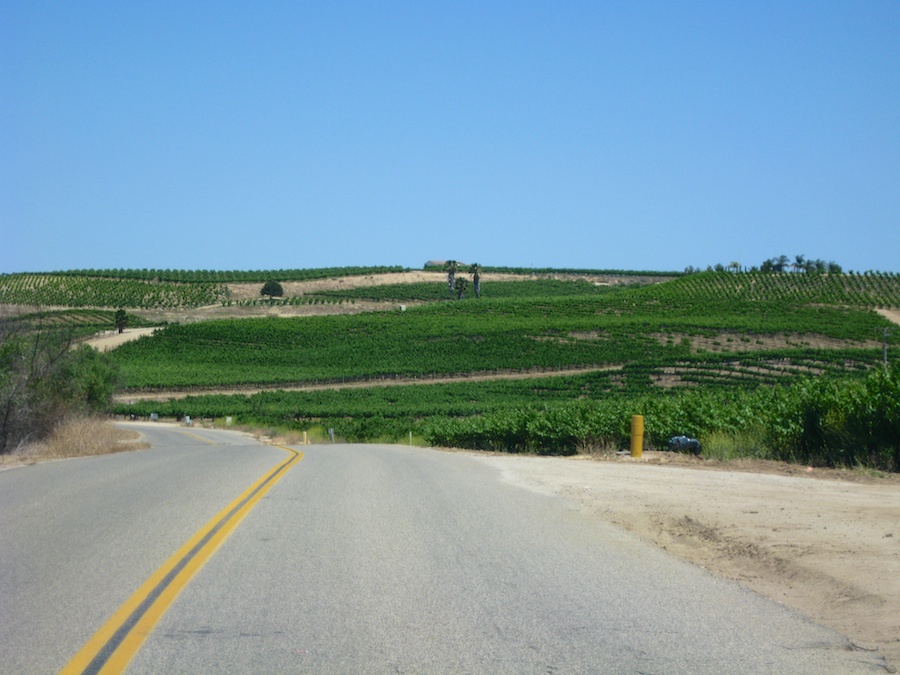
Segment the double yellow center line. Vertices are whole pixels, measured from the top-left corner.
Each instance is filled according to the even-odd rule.
[[[303,457],[302,453],[283,446],[276,446],[292,454],[289,458],[261,478],[205,525],[140,587],[93,636],[62,670],[63,674],[101,674],[123,672],[154,627],[190,580],[271,487],[296,463]]]

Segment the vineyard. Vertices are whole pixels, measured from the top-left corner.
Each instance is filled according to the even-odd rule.
[[[271,279],[277,279],[283,281],[304,281],[327,278],[402,272],[408,269],[397,266],[372,266],[370,267],[347,267],[242,271],[147,269],[89,269],[55,272],[54,275],[61,276],[181,283],[210,283],[214,284],[235,283],[262,283]]]
[[[327,427],[350,441],[401,440],[414,436],[432,445],[515,452],[563,454],[628,446],[631,415],[641,413],[646,419],[645,432],[651,447],[662,447],[672,433],[686,433],[700,438],[710,453],[722,452],[723,445],[736,456],[833,466],[866,466],[895,471],[900,467],[900,367],[872,370],[862,377],[802,378],[768,387],[687,389],[668,393],[609,393],[613,381],[605,374],[527,380],[384,387],[310,392],[266,392],[250,396],[196,396],[165,403],[149,402],[118,406],[122,414],[223,418],[231,415],[248,424],[309,430],[322,436]]]
[[[876,330],[886,322],[873,312],[843,308],[792,307],[777,303],[694,302],[686,311],[673,312],[655,303],[638,303],[622,291],[614,295],[506,299],[430,304],[400,312],[295,318],[262,318],[174,325],[115,351],[128,388],[224,387],[393,377],[418,378],[437,375],[624,365],[645,372],[644,381],[692,357],[694,338],[720,343],[718,350],[703,358],[719,371],[730,366],[720,354],[743,353],[740,368],[746,369],[770,359],[809,358],[810,341],[829,339],[845,346],[843,350],[818,350],[813,360],[844,364],[848,361],[876,362],[877,356]],[[765,336],[778,336],[786,349],[766,350],[755,343]],[[807,340],[794,335],[799,325],[804,327]]]
[[[481,273],[492,273],[522,275],[553,276],[559,275],[590,276],[642,277],[657,279],[672,278],[680,276],[685,273],[673,271],[652,271],[605,269],[571,268],[545,268],[497,266],[479,265]],[[444,269],[443,265],[426,265],[426,270],[440,271]],[[470,266],[465,264],[459,264],[459,272],[466,272]]]
[[[8,328],[17,332],[30,332],[49,329],[71,329],[76,336],[88,336],[98,332],[117,329],[116,311],[99,309],[87,310],[79,310],[69,309],[22,313],[5,319]],[[125,318],[126,324],[131,328],[143,327],[151,325],[139,316],[132,313],[126,313]]]
[[[684,276],[649,293],[655,302],[675,302],[690,298],[697,299],[730,298],[735,300],[753,302],[782,302],[794,304],[831,305],[858,307],[900,307],[900,275],[890,273],[868,272],[860,274],[772,273],[754,272],[738,273],[722,272],[708,272]]]
[[[487,285],[487,291],[482,291],[482,298],[516,298],[594,295],[615,290],[607,286],[599,286],[591,282],[580,280],[567,281],[552,279],[537,279],[516,281],[496,281]],[[446,285],[425,282],[374,286],[342,290],[321,291],[316,294],[328,298],[337,298],[351,300],[363,300],[401,302],[436,302],[453,300]],[[472,290],[467,295],[475,295]]]
[[[482,284],[482,296],[486,298],[520,298],[598,295],[643,287],[643,292],[621,295],[622,302],[651,302],[674,308],[684,302],[699,303],[727,298],[737,301],[864,308],[900,306],[900,276],[890,273],[868,272],[856,274],[774,273],[752,272],[709,272],[690,274],[588,270],[530,270],[485,267],[482,271],[532,275],[533,279]],[[262,283],[268,280],[305,281],[410,271],[404,268],[386,266],[254,271],[170,270],[144,269],[81,270],[43,274],[0,274],[0,305],[20,305],[66,307],[188,308],[230,302],[226,283]],[[445,283],[407,283],[315,292],[315,297],[283,298],[280,302],[291,303],[337,302],[359,300],[433,302],[451,298]],[[601,285],[578,276],[615,275],[624,279],[626,288]],[[470,287],[465,299],[474,299],[474,293]]]
[[[401,267],[344,267],[306,270],[224,271],[201,270],[197,271],[144,269],[75,270],[48,274],[12,274],[0,275],[0,305],[28,305],[38,307],[120,307],[138,309],[182,309],[229,302],[229,294],[225,283],[262,283],[267,280],[299,281],[404,271]]]
[[[221,285],[207,282],[187,283],[158,282],[74,275],[0,274],[0,305],[24,305],[38,307],[82,307],[143,309],[164,308],[185,308],[218,303],[227,298],[227,289]]]
[[[657,447],[676,432],[729,441],[758,456],[898,468],[897,375],[880,367],[886,354],[895,355],[900,336],[874,308],[900,308],[900,277],[889,273],[850,274],[703,272],[609,286],[561,275],[482,283],[481,296],[450,300],[447,281],[338,288],[271,300],[230,300],[223,282],[240,280],[239,273],[158,274],[154,269],[139,276],[123,271],[0,276],[0,304],[130,309],[136,322],[144,308],[263,305],[270,308],[377,301],[395,310],[336,315],[223,319],[170,325],[115,350],[108,356],[118,369],[123,392],[184,391],[194,395],[168,402],[118,404],[115,412],[215,418],[229,416],[245,422],[310,430],[328,428],[350,440],[418,438],[427,443],[515,451],[569,453],[592,447],[623,445],[632,413],[645,414],[648,442]],[[361,384],[368,382],[383,386],[312,391],[268,391],[250,396],[215,396],[215,390]],[[371,275],[394,267],[295,272],[294,278],[320,279],[359,269]],[[530,372],[532,380],[478,381],[473,378]],[[246,274],[254,278],[291,279],[289,270]],[[447,375],[474,379],[460,384],[428,384]],[[584,370],[582,375],[552,376],[561,371]]]

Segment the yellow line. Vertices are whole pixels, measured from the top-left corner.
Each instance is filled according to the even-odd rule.
[[[189,540],[132,595],[94,635],[60,672],[65,674],[82,673],[122,673],[154,627],[190,580],[271,487],[296,463],[303,457],[302,453],[283,446],[276,446],[290,453],[291,457],[261,478],[218,514]]]
[[[179,432],[183,434],[204,442],[208,444],[214,445],[218,444],[217,442],[190,432],[184,431]]]

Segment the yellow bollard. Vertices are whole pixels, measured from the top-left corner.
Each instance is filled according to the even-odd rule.
[[[308,445],[308,438],[307,431],[303,431],[303,446]]]
[[[644,419],[642,415],[632,415],[631,436],[631,456],[640,458],[642,455],[644,428]]]

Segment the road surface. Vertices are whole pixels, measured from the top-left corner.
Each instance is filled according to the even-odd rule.
[[[304,456],[285,470],[187,580],[126,660],[131,673],[425,672],[430,673],[724,673],[884,672],[878,655],[854,649],[847,639],[743,588],[676,559],[554,497],[534,493],[503,482],[498,470],[465,454],[392,446],[323,445],[300,448]],[[292,457],[288,450],[263,445],[236,433],[143,426],[152,450],[51,463],[0,472],[0,658],[5,673],[44,673],[62,670],[166,562],[251,487]]]

